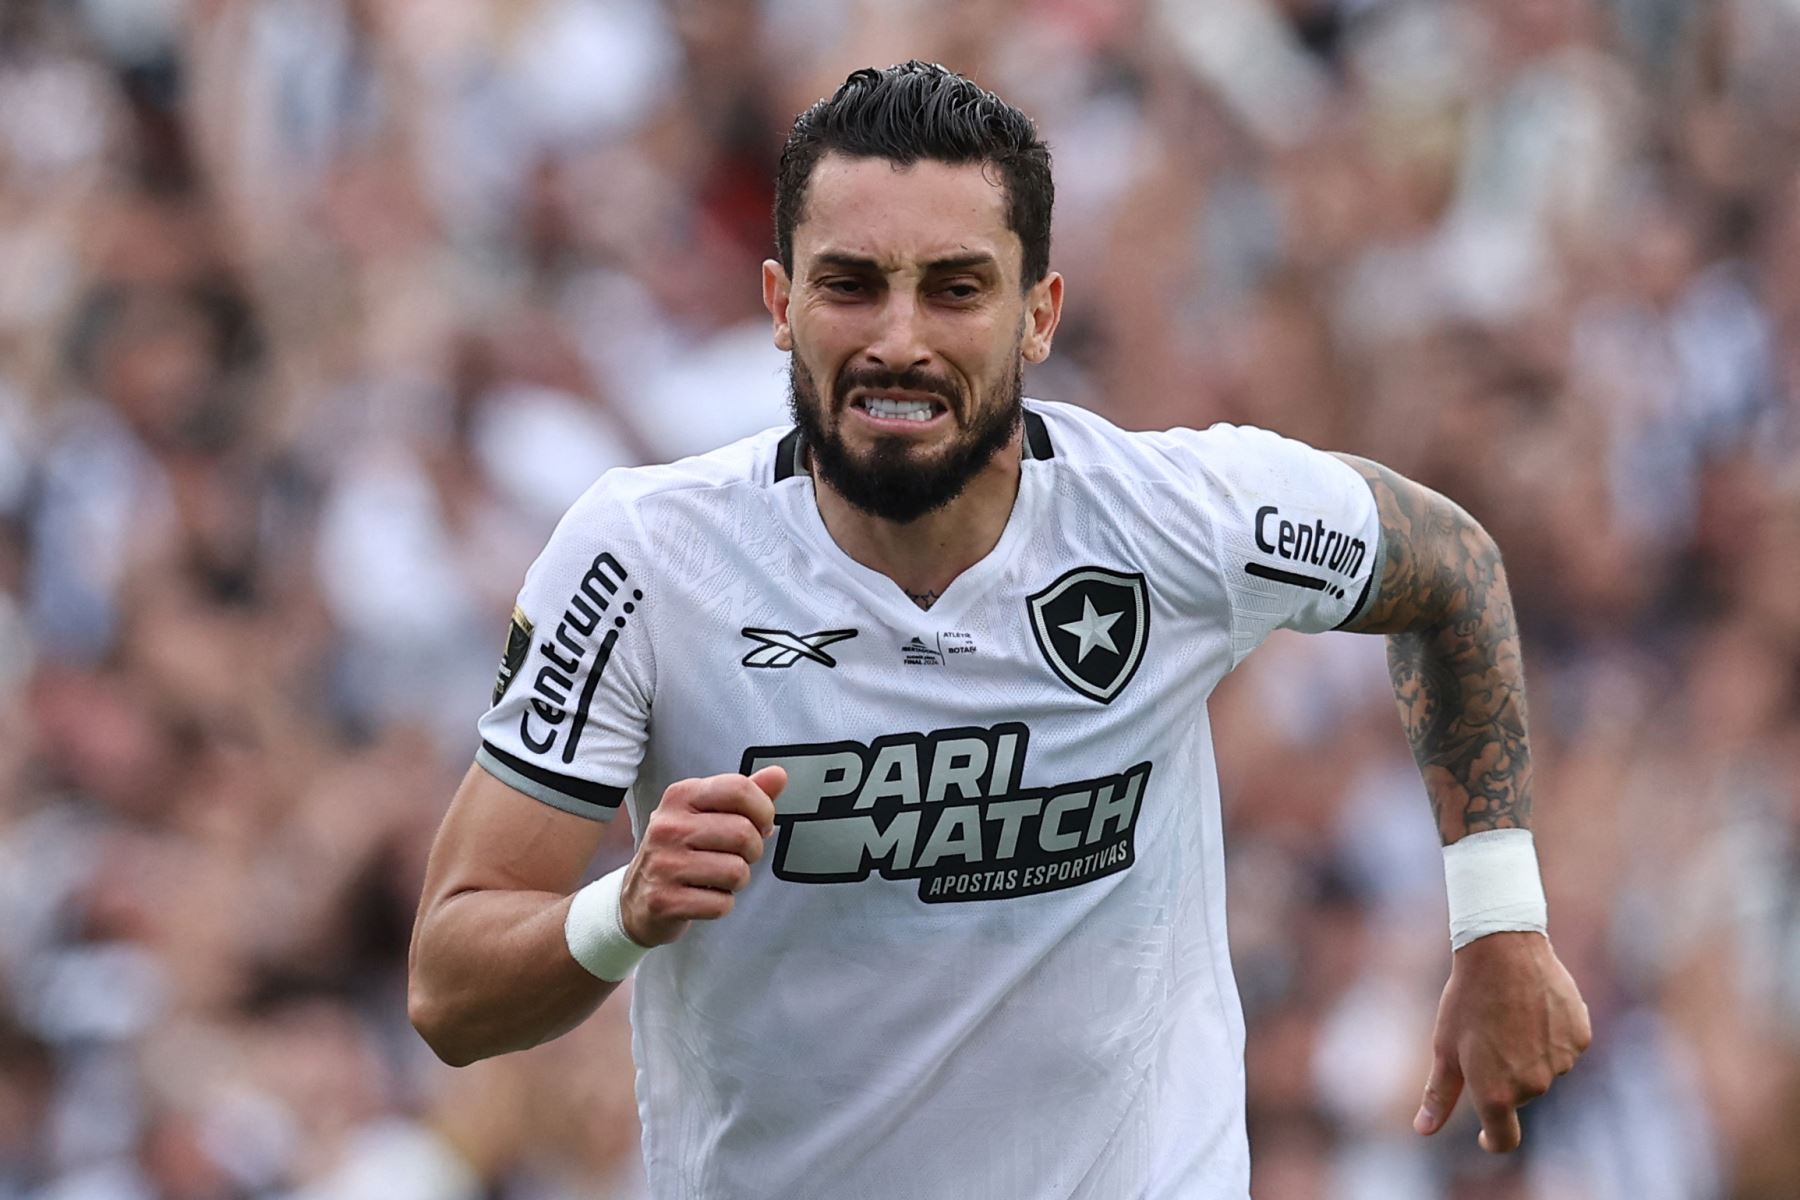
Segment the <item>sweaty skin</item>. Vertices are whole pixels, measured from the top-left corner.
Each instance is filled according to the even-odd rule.
[[[1502,828],[1529,828],[1532,784],[1522,663],[1517,626],[1499,550],[1485,530],[1456,504],[1368,459],[1338,455],[1365,477],[1377,502],[1385,556],[1377,591],[1367,609],[1345,629],[1387,634],[1390,671],[1405,731],[1424,780],[1442,841],[1449,845],[1467,834]],[[1589,1014],[1572,979],[1540,933],[1489,934],[1456,951],[1434,1034],[1434,1064],[1414,1127],[1424,1135],[1442,1129],[1466,1084],[1482,1124],[1481,1145],[1492,1152],[1512,1151],[1521,1143],[1517,1108],[1547,1091],[1554,1077],[1566,1073],[1592,1040]]]

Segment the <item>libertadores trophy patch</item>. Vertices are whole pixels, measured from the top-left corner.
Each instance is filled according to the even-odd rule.
[[[516,604],[509,624],[505,648],[490,702],[497,705],[508,689],[515,675],[527,656],[535,626]]]
[[[1148,635],[1149,613],[1144,575],[1090,566],[1073,569],[1028,598],[1029,617],[1037,644],[1058,677],[1076,692],[1102,703],[1110,703],[1126,686],[1142,661]]]

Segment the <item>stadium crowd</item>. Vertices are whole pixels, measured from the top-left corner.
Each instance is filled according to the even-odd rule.
[[[1233,946],[1247,1011],[1250,1131],[1260,1200],[1790,1200],[1800,1193],[1800,342],[1800,7],[1783,0],[7,0],[0,8],[0,1200],[553,1200],[640,1195],[627,1019],[617,1003],[556,1045],[453,1072],[406,1025],[403,961],[426,848],[474,743],[519,578],[564,507],[605,468],[699,451],[785,419],[785,374],[758,299],[775,155],[792,115],[859,65],[925,57],[966,71],[1036,115],[1057,159],[1056,265],[1070,281],[1062,337],[1027,392],[1085,404],[1137,428],[1240,420],[1379,459],[1462,501],[1503,545],[1525,630],[1551,933],[1592,1006],[1597,1041],[1578,1071],[1526,1112],[1524,1151],[1504,1160],[1479,1153],[1470,1116],[1429,1142],[1410,1132],[1448,957],[1435,831],[1395,716],[1379,638],[1279,636],[1223,686],[1213,706],[1226,795]],[[620,822],[596,871],[630,854]]]

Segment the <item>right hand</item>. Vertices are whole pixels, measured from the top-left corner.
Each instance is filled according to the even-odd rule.
[[[749,882],[751,866],[761,858],[765,840],[774,830],[775,800],[788,779],[784,768],[771,765],[751,776],[728,774],[679,781],[668,788],[646,824],[643,836],[626,873],[621,896],[621,914],[626,933],[642,946],[659,946],[679,939],[693,920],[715,920],[732,911],[735,893]]]

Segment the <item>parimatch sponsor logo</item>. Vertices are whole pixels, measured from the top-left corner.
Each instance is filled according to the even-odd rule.
[[[891,880],[919,880],[919,898],[930,903],[1012,898],[1076,886],[1127,869],[1135,860],[1135,827],[1152,765],[1145,761],[1116,774],[1029,789],[1020,785],[1029,742],[1029,729],[1020,723],[1006,723],[989,728],[967,727],[883,736],[868,744],[853,741],[749,748],[739,768],[745,775],[777,763],[788,771],[788,781],[776,804],[777,841],[771,869],[779,879],[802,883],[857,882],[876,872]]]

